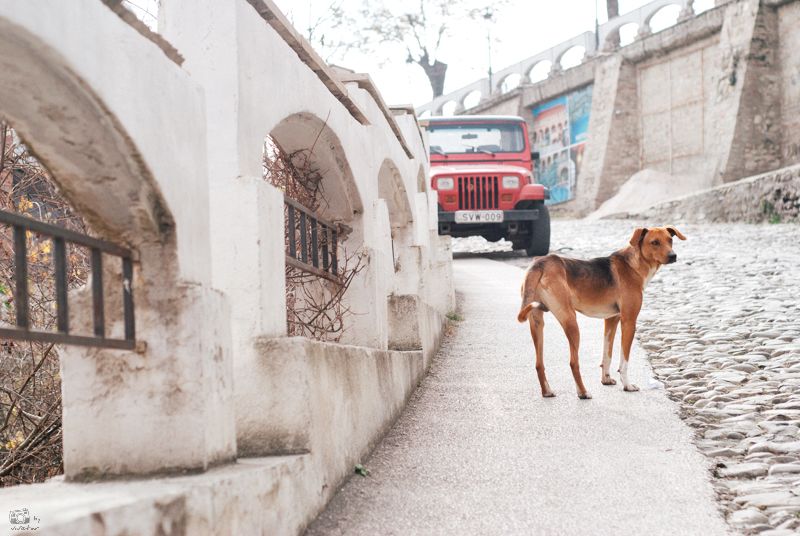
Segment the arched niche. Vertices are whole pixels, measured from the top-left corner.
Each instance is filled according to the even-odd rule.
[[[681,10],[681,6],[678,4],[670,4],[661,7],[646,16],[644,26],[649,28],[653,33],[658,32],[674,25],[677,23]]]
[[[379,196],[386,201],[389,214],[390,226],[394,229],[408,226],[413,220],[413,216],[409,200],[408,193],[403,182],[402,177],[395,163],[387,158],[382,164],[378,174]]]
[[[510,73],[501,79],[499,83],[497,88],[500,93],[506,93],[516,88],[521,84],[522,80],[522,76],[518,73]]]
[[[450,100],[442,105],[441,110],[441,115],[448,116],[454,115],[458,108],[458,104],[455,100]]]
[[[552,62],[548,60],[541,60],[536,63],[528,70],[527,75],[528,80],[532,83],[535,83],[546,79],[550,72],[552,66]]]
[[[343,149],[340,139],[324,120],[311,113],[301,112],[286,117],[275,126],[270,133],[271,138],[289,155],[295,155],[295,164],[308,165],[319,172],[322,177],[321,190],[324,201],[320,209],[321,215],[327,219],[347,223],[353,220],[354,216],[363,213],[363,203],[350,166]]]
[[[556,62],[562,69],[568,69],[580,65],[583,61],[586,51],[584,46],[576,45],[566,50],[557,57]]]
[[[467,93],[461,101],[462,107],[465,109],[469,109],[476,106],[480,103],[482,97],[482,93],[478,90],[474,90]]]
[[[174,243],[174,220],[156,182],[131,138],[114,115],[84,81],[68,67],[67,62],[55,51],[25,30],[0,19],[0,71],[0,114],[12,124],[24,142],[51,172],[61,193],[87,222],[96,234],[106,239],[124,242],[134,247],[150,244]]]

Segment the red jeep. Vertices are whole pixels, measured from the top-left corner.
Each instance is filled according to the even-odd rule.
[[[534,183],[532,162],[539,154],[531,152],[526,123],[520,116],[455,116],[429,118],[422,122],[429,135],[432,188],[438,191],[439,234],[459,237],[479,235],[490,241],[496,241],[504,238],[512,242],[514,249],[524,249],[529,256],[544,256],[549,252],[550,238],[550,223],[548,210],[544,203],[550,192],[542,185]]]

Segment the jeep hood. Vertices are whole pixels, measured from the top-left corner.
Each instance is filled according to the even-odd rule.
[[[493,175],[514,174],[530,175],[530,171],[525,166],[519,165],[472,163],[455,164],[455,163],[451,165],[439,165],[431,166],[430,171],[431,178],[441,176],[463,175],[470,174],[489,174]]]

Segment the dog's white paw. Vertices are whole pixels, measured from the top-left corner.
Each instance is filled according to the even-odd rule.
[[[624,386],[624,391],[629,392],[635,392],[640,390],[638,386],[631,384],[630,385]]]

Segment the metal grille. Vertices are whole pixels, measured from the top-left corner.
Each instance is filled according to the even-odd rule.
[[[458,200],[458,206],[459,210],[497,209],[499,206],[499,176],[457,176]]]
[[[16,312],[16,328],[0,327],[0,337],[18,340],[59,343],[120,349],[135,349],[135,332],[133,290],[133,260],[131,251],[118,245],[12,213],[0,211],[0,223],[11,227],[13,232],[15,265],[14,278],[14,301]],[[28,270],[28,233],[34,233],[50,239],[52,244],[56,300],[56,322],[57,332],[31,330],[29,311]],[[91,256],[93,327],[93,336],[70,335],[67,277],[68,273],[67,242],[90,248]],[[105,325],[102,264],[103,254],[120,257],[122,261],[122,280],[124,328],[124,339],[114,339],[105,337]]]
[[[338,250],[339,230],[338,226],[321,218],[317,215],[295,201],[285,197],[286,263],[291,266],[337,283],[342,283],[339,271],[338,258]]]

